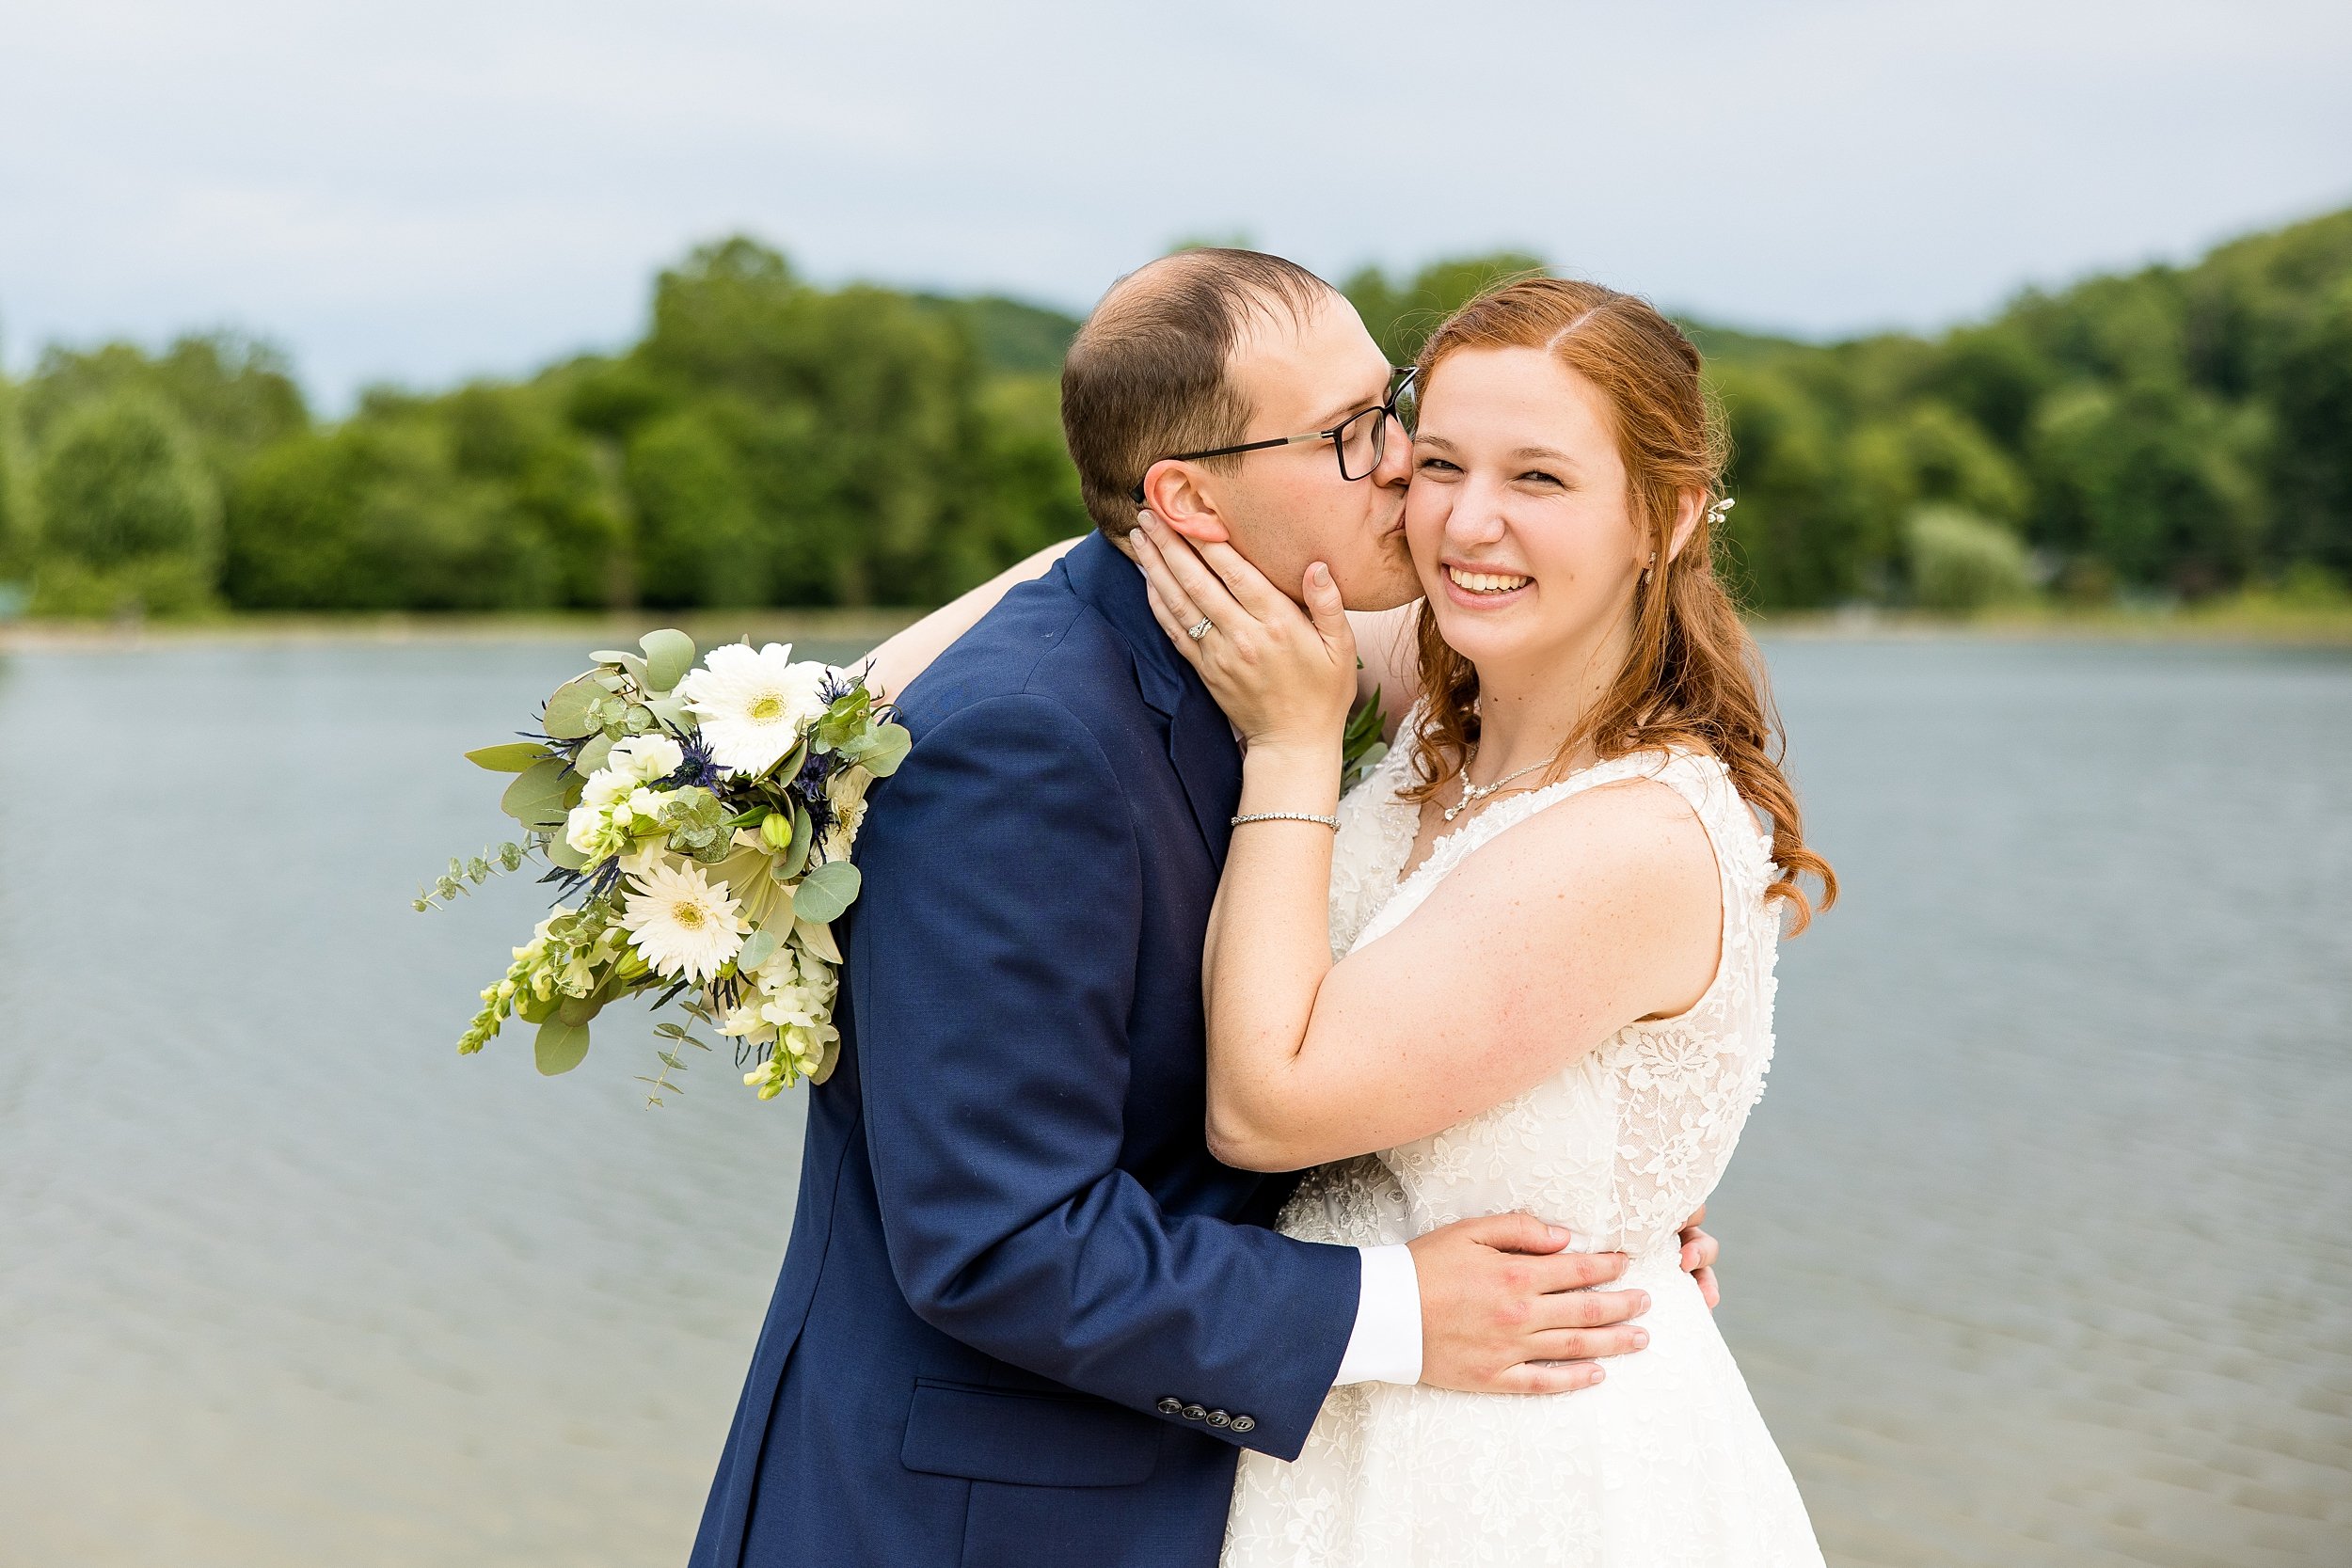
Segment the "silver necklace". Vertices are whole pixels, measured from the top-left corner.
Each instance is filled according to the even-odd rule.
[[[1555,759],[1548,758],[1500,778],[1490,784],[1476,785],[1469,779],[1466,764],[1462,776],[1462,799],[1452,807],[1443,809],[1441,815],[1444,821],[1450,824],[1463,812],[1495,794],[1514,780],[1549,766]]]

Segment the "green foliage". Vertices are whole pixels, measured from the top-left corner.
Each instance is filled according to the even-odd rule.
[[[1392,280],[1378,267],[1367,267],[1345,280],[1341,289],[1358,309],[1375,340],[1395,366],[1411,365],[1431,330],[1462,305],[1498,283],[1549,273],[1542,260],[1528,254],[1507,251],[1480,256],[1441,261],[1424,267],[1409,280]]]
[[[0,373],[0,596],[12,593],[10,586],[30,573],[37,542],[30,488],[29,455],[18,410],[22,400],[20,390]],[[0,619],[9,612],[0,608]]]
[[[1845,480],[1841,444],[1832,418],[1797,380],[1767,365],[1734,360],[1716,370],[1715,385],[1731,433],[1734,455],[1726,488],[1739,499],[1719,546],[1719,564],[1745,599],[1769,606],[1829,603],[1860,595],[1883,565],[1883,541],[1865,542],[1862,513]]]
[[[957,318],[974,344],[985,372],[994,374],[1027,376],[1057,375],[1066,352],[1081,323],[1079,319],[1057,310],[992,294],[961,299],[926,293],[914,297],[920,306]]]
[[[124,343],[47,351],[23,385],[0,385],[0,581],[37,579],[39,610],[88,613],[204,609],[459,610],[935,603],[1088,522],[1062,444],[1056,370],[1077,323],[1065,313],[993,295],[962,298],[810,283],[774,249],[739,235],[696,249],[656,279],[646,334],[625,352],[568,358],[520,383],[479,381],[432,395],[376,388],[339,425],[315,425],[278,351],[235,335],[183,337],[156,355]],[[1920,592],[1916,516],[1960,511],[2007,531],[2073,596],[2206,594],[2279,582],[2301,567],[2352,578],[2352,210],[2225,245],[2193,266],[2152,268],[2022,294],[1993,318],[1931,339],[1894,333],[1821,345],[1692,321],[1735,446],[1728,488],[1741,500],[1720,545],[1724,569],[1760,610],[1908,599]],[[1437,261],[1406,278],[1367,267],[1344,284],[1384,353],[1405,364],[1442,316],[1496,280],[1542,272],[1539,258],[1509,252]]]
[[[1947,613],[1965,613],[2024,599],[2034,592],[2031,565],[2026,550],[2012,531],[1999,524],[1954,506],[1931,504],[1914,510],[1902,529],[1912,594],[1921,608]]]
[[[39,613],[89,614],[151,610],[173,612],[200,609],[210,602],[219,544],[220,497],[213,476],[200,459],[195,437],[170,405],[143,390],[127,387],[103,393],[54,420],[40,460],[35,486],[40,518],[32,605]]]

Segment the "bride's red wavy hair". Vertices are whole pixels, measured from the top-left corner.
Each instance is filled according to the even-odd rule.
[[[1471,301],[1437,329],[1419,355],[1420,384],[1426,388],[1438,365],[1462,349],[1529,348],[1544,351],[1601,391],[1612,409],[1635,525],[1650,536],[1658,565],[1635,589],[1631,650],[1611,689],[1559,753],[1563,760],[1588,739],[1601,759],[1677,744],[1708,750],[1724,763],[1743,799],[1769,819],[1777,877],[1766,895],[1789,906],[1791,934],[1805,927],[1817,907],[1798,883],[1804,875],[1819,879],[1822,911],[1834,905],[1838,884],[1830,864],[1804,843],[1800,808],[1781,764],[1786,746],[1762,659],[1716,569],[1714,531],[1706,510],[1717,500],[1728,447],[1721,418],[1701,379],[1701,355],[1685,335],[1645,300],[1591,282],[1534,277],[1508,284]],[[1446,644],[1425,602],[1415,627],[1426,718],[1412,745],[1420,784],[1410,795],[1424,800],[1459,770],[1478,734],[1476,673],[1471,663]],[[1669,560],[1669,545],[1683,497],[1698,496],[1701,518],[1682,552]]]

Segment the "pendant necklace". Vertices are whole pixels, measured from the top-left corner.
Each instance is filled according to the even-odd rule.
[[[1442,810],[1441,816],[1444,822],[1451,823],[1464,811],[1492,796],[1517,778],[1550,766],[1557,758],[1548,758],[1508,774],[1486,785],[1475,785],[1469,778],[1466,766],[1461,776],[1463,784],[1462,799],[1453,806]]]

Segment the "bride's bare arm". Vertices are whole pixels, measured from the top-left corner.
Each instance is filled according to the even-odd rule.
[[[1083,539],[1083,535],[1047,546],[927,615],[885,641],[869,656],[868,685],[886,700],[898,694],[929,667],[936,657],[977,623],[1012,587],[1043,575],[1058,559]]]
[[[1283,1171],[1400,1145],[1453,1126],[1523,1092],[1637,1018],[1673,1015],[1696,1002],[1713,970],[1720,917],[1715,870],[1703,829],[1671,789],[1646,782],[1597,788],[1527,820],[1464,862],[1395,930],[1334,964],[1327,948],[1329,831],[1292,822],[1237,828],[1210,928],[1204,980],[1209,1038],[1209,1142],[1221,1160],[1244,1168]],[[1242,812],[1279,809],[1321,775],[1304,757],[1253,747],[1246,768]]]

